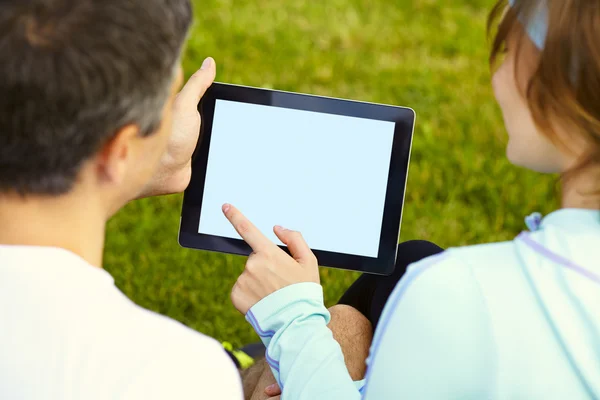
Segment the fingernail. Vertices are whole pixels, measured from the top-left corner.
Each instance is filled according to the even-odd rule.
[[[275,228],[276,230],[280,231],[284,231],[287,229],[281,226],[277,225]]]
[[[268,391],[273,391],[276,387],[277,384],[273,384],[269,385],[266,389]]]
[[[222,208],[223,212],[226,213],[230,210],[231,205],[229,204],[224,204]]]
[[[203,70],[207,68],[211,65],[212,59],[209,57],[203,61],[202,67],[201,65],[201,70]]]

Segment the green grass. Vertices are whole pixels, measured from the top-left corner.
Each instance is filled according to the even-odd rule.
[[[416,109],[417,119],[401,240],[427,239],[446,247],[510,239],[523,229],[523,215],[533,211],[549,212],[555,205],[555,181],[513,167],[504,158],[505,135],[500,113],[493,99],[487,62],[486,16],[492,0],[458,0],[450,2],[435,0],[204,0],[196,2],[196,20],[186,53],[184,65],[188,77],[209,54],[218,61],[218,81],[408,106]],[[177,244],[181,195],[132,202],[109,223],[105,264],[121,289],[138,304],[174,318],[206,334],[238,344],[257,340],[250,327],[231,305],[228,293],[244,266],[244,258],[182,249]],[[333,304],[357,275],[349,272],[322,269],[321,274],[328,304]]]

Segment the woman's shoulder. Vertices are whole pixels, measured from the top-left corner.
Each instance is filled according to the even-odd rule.
[[[504,297],[509,293],[521,288],[526,292],[526,284],[523,280],[523,274],[517,245],[515,241],[507,241],[480,245],[451,248],[440,254],[411,265],[404,284],[409,284],[414,280],[414,286],[420,291],[427,292],[446,293],[448,298],[454,298],[459,295],[463,296],[467,294],[472,297]],[[510,291],[505,290],[512,287]]]
[[[430,257],[412,265],[410,270],[426,272],[424,270],[435,270],[436,274],[447,275],[467,274],[471,275],[482,270],[504,269],[519,265],[519,260],[515,241],[500,242],[451,248],[436,256]]]
[[[506,265],[507,262],[514,261],[517,255],[515,241],[510,241],[498,242],[458,247],[451,248],[447,251],[450,258],[456,261],[464,261],[478,265]]]

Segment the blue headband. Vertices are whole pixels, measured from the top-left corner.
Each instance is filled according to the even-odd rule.
[[[548,10],[544,1],[539,1],[537,9],[535,12],[527,22],[526,30],[530,38],[541,51],[544,47],[548,30]],[[510,5],[513,6],[516,0],[509,0]],[[525,24],[521,16],[519,16],[519,20]]]

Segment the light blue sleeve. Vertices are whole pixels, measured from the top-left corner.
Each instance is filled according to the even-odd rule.
[[[324,305],[322,287],[314,283],[301,283],[289,286],[274,293],[259,302],[247,313],[246,318],[256,331],[267,348],[266,358],[282,391],[282,399],[289,400],[353,400],[361,398],[362,381],[355,384],[348,373],[340,346],[334,339],[332,332],[326,327],[330,320],[330,314]]]
[[[364,399],[477,399],[492,398],[495,384],[496,368],[496,351],[487,306],[475,275],[464,259],[455,256],[449,251],[440,256],[433,257],[411,266],[388,300],[377,329],[371,348]]]

